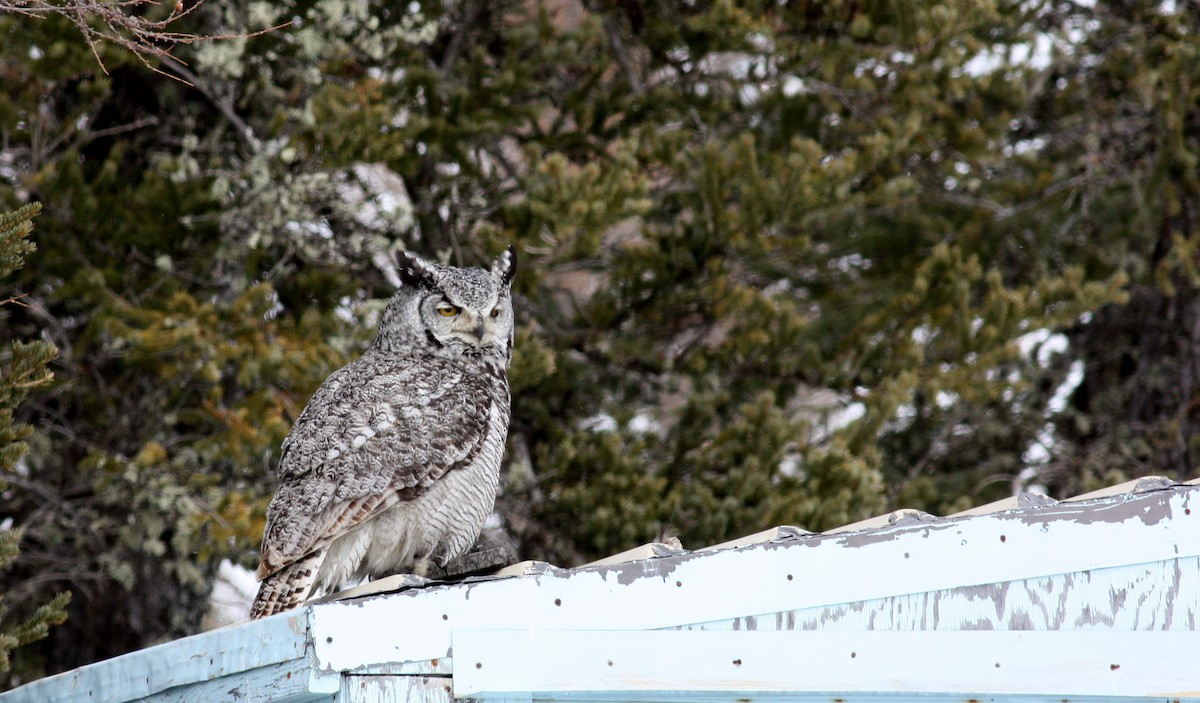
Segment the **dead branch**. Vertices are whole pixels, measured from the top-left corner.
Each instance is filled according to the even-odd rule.
[[[102,70],[107,71],[98,49],[99,44],[106,42],[124,48],[136,56],[147,68],[185,83],[182,77],[163,72],[156,65],[159,60],[173,57],[170,53],[176,45],[236,38],[254,37],[287,25],[285,24],[247,34],[227,35],[200,35],[177,31],[171,28],[175,23],[199,9],[206,0],[165,0],[0,0],[0,12],[8,12],[39,19],[54,15],[65,17],[81,32]],[[155,19],[145,10],[165,5],[171,8],[168,14],[160,19]]]

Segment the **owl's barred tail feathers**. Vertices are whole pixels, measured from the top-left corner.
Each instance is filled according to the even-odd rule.
[[[251,608],[250,619],[256,619],[265,617],[297,607],[309,597],[320,566],[325,556],[324,551],[318,551],[271,574],[262,580],[259,591]]]

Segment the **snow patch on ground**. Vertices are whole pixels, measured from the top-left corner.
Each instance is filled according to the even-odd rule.
[[[258,582],[253,572],[228,560],[223,560],[219,566],[209,604],[209,611],[205,618],[204,629],[214,629],[248,620],[251,605],[258,590]]]

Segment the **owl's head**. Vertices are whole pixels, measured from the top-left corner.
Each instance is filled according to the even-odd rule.
[[[458,357],[498,357],[507,360],[511,353],[514,324],[510,288],[517,266],[516,248],[511,246],[492,263],[491,269],[455,267],[428,262],[409,252],[402,252],[396,257],[401,286],[389,304],[381,321],[377,343],[390,350],[424,350],[441,356]]]

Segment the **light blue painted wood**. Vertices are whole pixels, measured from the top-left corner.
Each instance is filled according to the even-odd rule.
[[[285,662],[302,661],[307,672],[311,610],[305,608],[273,617],[201,634],[141,650],[39,680],[0,695],[0,703],[125,703],[150,697],[178,687],[205,682]]]
[[[232,674],[208,681],[175,687],[142,699],[138,699],[137,703],[209,703],[219,701],[229,701],[239,703],[336,703],[341,676],[335,673],[317,674],[306,659],[298,659]]]

